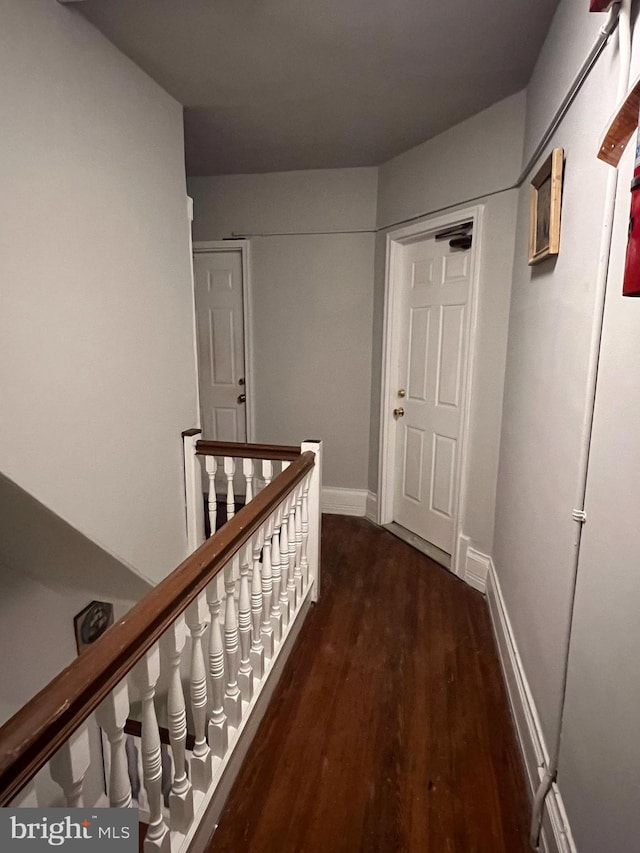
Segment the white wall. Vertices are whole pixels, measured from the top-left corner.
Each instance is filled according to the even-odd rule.
[[[516,190],[506,190],[516,182],[520,165],[524,124],[525,93],[520,93],[497,104],[437,137],[393,159],[380,168],[378,207],[378,233],[376,242],[371,413],[371,441],[369,467],[369,489],[375,493],[378,487],[378,468],[383,315],[384,307],[386,225],[429,211],[467,207],[467,199],[484,207],[484,237],[480,247],[481,273],[478,300],[477,348],[473,361],[473,388],[469,448],[469,489],[466,504],[462,509],[463,533],[470,538],[473,547],[486,554],[492,550],[494,501],[497,473],[499,440],[515,220]]]
[[[149,578],[159,579],[176,565],[185,553],[180,432],[196,420],[189,255],[181,107],[71,9],[49,0],[7,0],[2,5],[1,61],[3,132],[0,141],[0,274],[2,281],[0,316],[0,470],[94,541]]]
[[[437,211],[468,200],[482,197],[513,186],[521,168],[525,95],[524,91],[504,99],[428,141],[397,156],[380,167],[377,226],[383,228],[410,218]]]
[[[599,137],[613,106],[615,82],[608,70],[608,55],[595,69],[549,146],[565,148],[566,166],[563,193],[561,247],[557,260],[548,260],[535,267],[528,267],[529,187],[526,182],[520,191],[511,305],[496,516],[494,560],[517,643],[542,724],[543,735],[549,748],[553,744],[559,723],[562,665],[570,614],[571,583],[576,526],[572,518],[578,482],[579,445],[586,392],[586,376],[602,215],[602,202],[608,167],[596,160]],[[551,37],[558,51],[551,55],[544,51],[529,88],[527,100],[536,104],[540,85],[551,103],[558,103],[563,93],[552,85],[547,64],[580,63],[567,47],[585,26],[595,35],[601,22],[573,2],[563,3],[552,26],[562,30],[562,38]],[[532,150],[545,129],[529,122],[525,150]]]
[[[528,185],[520,193],[497,502],[494,560],[523,666],[540,720],[544,745],[551,750],[560,724],[561,674],[571,610],[571,581],[577,529],[570,516],[577,502],[579,444],[585,407],[587,351],[591,332],[605,181],[609,168],[596,159],[600,136],[615,105],[617,50],[613,39],[548,147],[563,146],[566,156],[560,255],[533,268],[527,267]],[[571,637],[567,701],[563,720],[558,784],[579,853],[626,852],[638,850],[640,770],[640,672],[635,651],[640,641],[639,603],[640,599],[640,539],[637,526],[640,398],[635,368],[640,330],[640,303],[620,297],[627,227],[632,151],[628,151],[621,172],[589,471],[588,490]],[[603,17],[589,14],[585,3],[565,0],[560,5],[529,88],[525,153],[533,150],[547,120],[595,38]],[[640,69],[637,55],[631,80]]]
[[[297,171],[242,175],[227,175],[212,177],[192,177],[188,179],[189,193],[194,199],[193,240],[215,240],[238,235],[269,233],[332,232],[373,229],[376,222],[377,168],[355,168]]]
[[[325,486],[363,490],[367,487],[371,353],[373,258],[377,169],[366,168],[231,176],[190,179],[188,189],[194,200],[194,240],[214,240],[234,233],[272,235],[250,237],[255,362],[254,393],[257,442],[298,443],[307,437],[324,440],[323,477]]]
[[[638,425],[640,421],[640,393],[637,371],[640,335],[640,301],[621,296],[630,196],[628,191],[633,169],[633,145],[629,146],[621,165],[603,334],[586,503],[587,520],[582,539],[572,634],[566,708],[563,723],[559,779],[577,848],[583,853],[599,853],[603,850],[636,853],[640,836],[640,668],[637,655],[640,642],[640,534],[636,509],[640,502]],[[631,81],[640,73],[640,36],[635,32]]]

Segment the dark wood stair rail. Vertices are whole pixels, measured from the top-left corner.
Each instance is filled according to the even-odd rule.
[[[75,660],[0,728],[0,806],[7,806],[142,657],[259,527],[265,519],[314,466],[315,455],[309,451],[300,454],[298,449],[296,459],[216,534],[206,541],[79,657]]]
[[[294,461],[301,455],[300,446],[240,443],[198,440],[196,444],[196,455],[206,455],[236,457],[271,460]]]

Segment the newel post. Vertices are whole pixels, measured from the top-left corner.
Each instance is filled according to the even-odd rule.
[[[308,519],[308,534],[306,534],[306,561],[308,565],[308,573],[310,581],[313,585],[311,599],[317,601],[320,594],[321,579],[320,564],[321,508],[322,470],[322,441],[307,440],[301,444],[301,452],[312,451],[315,455],[315,465],[304,485],[303,498],[306,502],[305,523]],[[308,494],[306,492],[308,482]]]
[[[202,469],[196,453],[196,445],[201,436],[201,431],[197,429],[191,429],[183,433],[184,464],[185,476],[185,495],[188,555],[192,553],[205,541],[204,521],[204,501],[202,483]]]

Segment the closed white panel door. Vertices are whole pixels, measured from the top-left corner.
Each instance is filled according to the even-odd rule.
[[[447,553],[452,553],[462,422],[462,399],[466,358],[471,251],[451,249],[447,240],[437,241],[432,236],[403,247],[401,290],[402,340],[394,400],[397,424],[395,457],[394,510],[393,520]]]
[[[194,255],[195,294],[200,400],[203,436],[208,440],[246,442],[246,398],[244,352],[242,268],[242,253],[238,250],[198,252]]]

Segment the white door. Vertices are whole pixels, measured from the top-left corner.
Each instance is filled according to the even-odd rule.
[[[194,252],[194,271],[200,403],[203,435],[207,440],[246,442],[246,393],[245,376],[242,262],[242,252],[238,249],[199,251]]]
[[[401,343],[396,387],[393,391],[397,422],[394,475],[394,521],[448,554],[452,554],[462,427],[464,378],[466,357],[471,250],[450,249],[448,240],[436,241],[435,236],[427,236],[402,247],[402,270],[399,285],[401,293]]]

